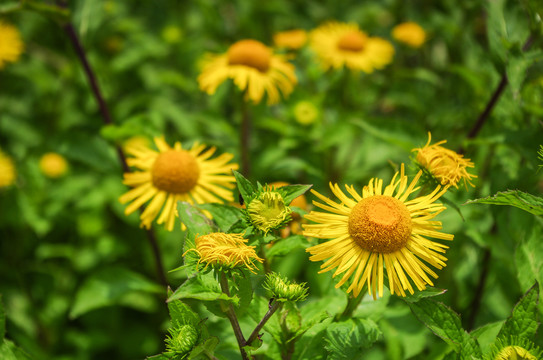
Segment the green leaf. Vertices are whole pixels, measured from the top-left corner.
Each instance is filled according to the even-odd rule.
[[[283,192],[283,197],[286,205],[288,205],[296,198],[306,193],[313,185],[302,185],[297,184],[293,185],[290,185],[284,186],[280,188]]]
[[[29,360],[30,358],[23,350],[18,347],[11,341],[7,339],[3,339],[0,348],[0,359],[5,360]]]
[[[256,190],[256,189],[253,184],[240,173],[234,170],[233,169],[233,173],[236,180],[238,189],[244,201],[247,201],[252,198],[253,195]]]
[[[508,318],[498,334],[498,338],[503,338],[508,339],[512,336],[516,336],[533,339],[537,331],[539,325],[538,318],[539,285],[537,282],[536,282],[519,301],[514,308],[510,317]]]
[[[213,222],[194,206],[191,203],[179,201],[177,206],[179,217],[182,223],[186,226],[188,231],[193,234],[205,235],[216,231]]]
[[[69,315],[72,320],[92,310],[108,306],[117,305],[125,305],[143,311],[152,311],[156,307],[156,303],[154,295],[162,293],[162,287],[148,280],[141,275],[121,267],[110,267],[98,271],[87,278],[78,290],[75,296],[75,300]],[[153,297],[148,295],[153,293]]]
[[[371,320],[357,318],[348,320],[344,322],[330,324],[327,328],[324,347],[330,354],[330,359],[350,359],[359,358],[361,350],[368,348],[381,337],[382,334],[377,324]]]
[[[404,300],[409,303],[414,303],[418,301],[423,298],[432,297],[444,294],[444,293],[448,291],[446,289],[442,289],[429,286],[425,290],[416,292],[412,295],[411,294],[407,294],[407,296],[402,298]]]
[[[286,255],[297,249],[304,249],[310,246],[309,242],[304,236],[300,235],[294,235],[287,238],[278,241],[274,243],[269,251],[267,251],[267,257],[271,257],[280,256]]]
[[[2,295],[0,293],[0,341],[2,341],[4,339],[5,335],[5,321],[6,323],[5,311],[2,299]]]
[[[240,310],[240,315],[247,309],[253,298],[253,290],[252,286],[251,277],[248,272],[242,272],[241,275],[235,277],[234,281],[236,288],[234,292],[240,300],[239,306]]]
[[[230,297],[222,292],[218,283],[210,272],[206,274],[198,274],[188,279],[180,286],[175,291],[168,299],[167,302],[169,302],[180,299],[188,298],[206,301],[225,300],[233,303],[238,306],[239,300],[238,296]]]
[[[220,340],[216,337],[210,337],[209,339],[205,340],[205,341],[194,348],[189,355],[188,359],[194,359],[198,358],[198,356],[207,351],[208,353],[213,354],[215,348],[218,344]]]
[[[507,49],[505,46],[508,36],[506,23],[504,15],[504,10],[505,0],[495,0],[493,1],[487,1],[487,33],[491,54],[496,58],[504,62],[506,58]]]
[[[471,356],[481,356],[481,351],[477,341],[462,328],[460,317],[451,309],[442,303],[429,299],[424,298],[415,303],[408,303],[414,315],[432,331],[436,335],[455,348],[456,352],[460,353],[461,359],[471,359]]]
[[[168,308],[170,316],[172,323],[176,322],[183,325],[191,325],[196,326],[200,321],[200,319],[196,313],[187,305],[180,300],[176,300],[168,302]]]
[[[213,220],[223,232],[229,232],[233,225],[242,219],[244,215],[242,210],[233,206],[226,205],[222,204],[215,204],[211,203],[209,204],[199,204],[198,207],[199,208],[210,212],[213,218]]]
[[[146,360],[171,360],[171,357],[168,356],[163,354],[157,354],[152,356],[146,357]]]
[[[517,207],[534,215],[543,216],[543,199],[533,195],[516,190],[509,190],[504,192],[499,192],[493,196],[477,199],[467,201],[464,205],[478,203],[498,205],[508,205]]]
[[[483,353],[487,353],[491,350],[491,346],[495,341],[497,336],[505,321],[500,321],[488,324],[487,324],[469,333],[476,339],[480,346]]]
[[[543,284],[543,243],[541,239],[543,235],[541,225],[535,224],[532,228],[530,236],[519,244],[515,253],[515,260],[517,272],[517,276],[520,284],[523,289],[530,287],[535,281]]]

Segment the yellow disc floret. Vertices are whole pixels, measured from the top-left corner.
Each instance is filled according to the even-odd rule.
[[[151,170],[152,180],[153,185],[157,188],[172,193],[185,193],[191,190],[197,184],[200,172],[198,164],[195,158],[188,151],[182,150],[169,150],[158,155]]]
[[[264,73],[269,69],[272,53],[265,45],[258,41],[249,39],[241,40],[235,43],[229,48],[227,56],[229,65],[243,65],[254,68]]]
[[[383,253],[390,253],[401,249],[405,246],[411,235],[412,229],[412,224],[410,213],[405,204],[391,196],[380,195],[376,195],[371,197],[362,199],[358,204],[354,206],[349,217],[349,233],[354,240],[364,249],[368,251]]]

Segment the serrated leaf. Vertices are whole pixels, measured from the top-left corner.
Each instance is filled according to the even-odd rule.
[[[4,339],[5,335],[5,320],[6,322],[5,314],[5,310],[4,308],[2,295],[0,293],[0,342]]]
[[[444,293],[448,291],[446,289],[442,289],[429,286],[425,290],[416,292],[412,295],[411,294],[407,294],[407,295],[408,296],[401,298],[407,302],[412,303],[416,302],[423,298],[432,297],[444,294]]]
[[[512,336],[516,336],[533,339],[537,331],[539,325],[538,318],[539,285],[537,282],[536,282],[519,301],[514,308],[510,317],[508,318],[498,334],[498,337],[508,339]]]
[[[348,320],[344,322],[330,324],[326,329],[325,344],[325,348],[330,354],[330,359],[352,359],[357,358],[362,350],[369,347],[380,338],[382,334],[377,324],[371,320],[357,318]]]
[[[481,350],[475,339],[462,328],[460,317],[451,309],[442,303],[429,299],[424,298],[415,303],[408,303],[414,315],[432,331],[436,335],[455,348],[456,351],[460,353],[461,359],[469,359],[473,356],[481,356]]]
[[[281,191],[282,190],[284,195],[283,196],[285,203],[285,204],[289,205],[294,199],[306,193],[313,185],[305,185],[296,184],[292,185],[289,185],[281,187]]]
[[[188,279],[180,286],[175,291],[166,301],[169,302],[180,299],[189,298],[206,301],[225,300],[233,303],[238,306],[240,299],[236,296],[231,298],[222,292],[219,285],[211,273],[207,274],[198,274]]]
[[[464,204],[476,204],[480,203],[484,204],[503,205],[507,205],[514,206],[535,215],[543,216],[543,198],[538,197],[518,190],[509,190],[504,192],[499,192],[493,196],[473,200],[469,200]]]
[[[189,232],[195,235],[199,234],[200,235],[208,234],[216,231],[215,227],[212,221],[208,218],[197,208],[191,204],[187,202],[179,201],[177,205],[178,214],[181,221],[187,228]]]
[[[294,235],[287,238],[279,240],[272,245],[271,249],[266,253],[267,257],[282,256],[288,254],[297,249],[304,249],[310,246],[308,240],[304,236],[300,235]]]
[[[515,254],[515,259],[518,279],[521,286],[525,289],[532,285],[536,281],[543,284],[543,243],[541,239],[543,235],[541,227],[539,224],[535,224],[529,237],[518,245]]]
[[[234,170],[233,169],[233,173],[237,183],[237,185],[239,192],[244,200],[244,201],[248,201],[253,195],[256,190],[256,189],[251,182],[247,179],[240,173]]]
[[[220,340],[216,337],[210,337],[210,338],[205,340],[205,341],[194,348],[191,352],[188,357],[188,359],[195,359],[199,357],[202,353],[207,352],[210,354],[213,354],[215,348],[218,344]]]
[[[30,358],[24,351],[17,346],[11,341],[7,339],[3,339],[0,343],[0,359],[5,360],[29,360]]]
[[[153,310],[147,307],[155,304],[154,295],[162,292],[162,287],[148,280],[139,274],[121,267],[111,267],[102,269],[88,277],[80,287],[75,296],[75,300],[69,315],[72,319],[76,318],[92,310],[107,306],[118,305],[123,305],[135,308],[142,311],[149,310]],[[150,297],[144,297],[150,294],[154,294]],[[136,302],[141,299],[140,303]]]
[[[483,353],[487,353],[491,350],[491,346],[495,341],[497,335],[505,322],[506,321],[500,321],[488,324],[487,324],[475,330],[470,333],[478,342],[480,346]]]
[[[210,212],[213,218],[213,220],[223,232],[229,232],[233,225],[235,224],[243,218],[243,211],[237,207],[221,204],[215,204],[212,203],[208,204],[199,204],[198,207],[199,208]]]
[[[187,305],[180,300],[176,300],[168,302],[168,308],[170,316],[172,323],[176,322],[182,325],[191,325],[196,326],[200,321],[200,319],[196,313]]]

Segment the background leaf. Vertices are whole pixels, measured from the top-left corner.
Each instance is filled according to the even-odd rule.
[[[508,205],[517,207],[534,215],[543,216],[543,198],[516,190],[509,190],[504,192],[499,192],[494,195],[489,197],[471,200],[469,200],[464,204],[475,204],[477,203],[499,205]]]
[[[508,339],[512,336],[516,336],[533,339],[537,331],[539,324],[538,318],[539,314],[538,310],[539,292],[539,284],[536,282],[520,300],[514,308],[510,317],[506,320],[497,337]]]

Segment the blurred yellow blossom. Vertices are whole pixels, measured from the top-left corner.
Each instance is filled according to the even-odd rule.
[[[50,152],[45,154],[40,158],[39,165],[41,172],[45,175],[50,178],[58,178],[62,176],[67,172],[68,168],[68,164],[64,157],[56,153]]]
[[[392,33],[393,38],[400,42],[404,43],[413,48],[417,48],[423,45],[426,40],[426,33],[421,26],[414,22],[405,22],[398,25],[393,28]]]

